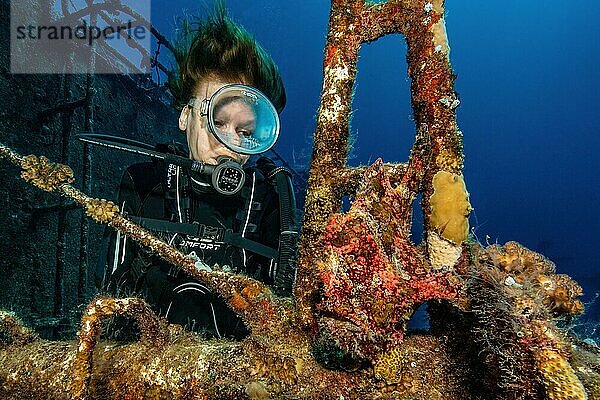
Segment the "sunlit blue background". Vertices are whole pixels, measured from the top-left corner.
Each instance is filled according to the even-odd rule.
[[[455,84],[461,100],[458,115],[460,129],[464,132],[466,180],[474,208],[471,223],[479,240],[502,243],[515,240],[555,261],[559,272],[571,274],[583,287],[589,302],[600,288],[598,237],[600,226],[599,208],[600,138],[599,106],[600,58],[600,2],[580,1],[530,1],[508,0],[492,2],[448,0],[446,21],[451,48],[451,60],[458,77]],[[322,53],[325,41],[329,6],[325,0],[282,1],[272,0],[228,0],[230,15],[251,31],[278,63],[286,85],[289,103],[282,115],[283,134],[276,150],[298,167],[308,165],[322,78]],[[413,140],[415,128],[411,116],[409,85],[406,70],[406,46],[402,37],[395,35],[361,48],[352,129],[356,139],[350,164],[366,163],[380,157],[387,161],[406,161]],[[203,14],[197,0],[152,0],[152,23],[168,37],[172,36],[176,18],[184,13]],[[599,306],[592,304],[589,310],[600,319]]]

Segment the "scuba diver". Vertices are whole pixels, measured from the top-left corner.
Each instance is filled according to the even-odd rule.
[[[295,251],[298,234],[294,194],[289,172],[266,157],[259,158],[254,166],[244,167],[250,156],[266,152],[274,145],[279,133],[279,115],[286,102],[285,90],[278,70],[270,56],[245,30],[230,19],[221,4],[215,14],[191,30],[189,23],[184,25],[186,40],[180,41],[174,51],[177,70],[169,79],[169,87],[181,111],[178,124],[187,137],[187,153],[174,145],[157,145],[155,151],[165,155],[164,159],[131,165],[123,174],[118,195],[118,206],[128,217],[191,257],[201,260],[206,264],[250,276],[271,286],[277,294],[290,294],[295,271]],[[176,267],[167,263],[118,232],[111,232],[106,255],[97,269],[96,280],[102,290],[121,297],[139,295],[146,299],[154,311],[168,320],[209,337],[243,338],[249,333],[241,320],[205,285],[188,277]],[[189,161],[189,166],[176,160]]]

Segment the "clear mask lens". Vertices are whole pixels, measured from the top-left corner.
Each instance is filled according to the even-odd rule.
[[[211,98],[208,105],[207,115],[210,130],[218,140],[231,150],[237,153],[250,155],[263,153],[270,149],[275,143],[278,137],[280,126],[279,118],[276,110],[267,97],[255,88],[243,85],[228,85],[217,91]]]

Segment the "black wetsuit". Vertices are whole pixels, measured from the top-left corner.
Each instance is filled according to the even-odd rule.
[[[146,226],[165,241],[172,244],[186,254],[193,253],[210,266],[228,266],[233,271],[251,276],[268,284],[272,284],[277,267],[276,260],[226,242],[227,235],[246,238],[277,250],[280,230],[279,205],[277,194],[273,185],[267,182],[261,171],[253,167],[245,169],[246,177],[244,187],[239,194],[230,196],[219,194],[199,176],[192,176],[174,165],[165,166],[162,162],[149,162],[131,165],[122,176],[117,205],[131,218]],[[145,298],[156,312],[170,321],[213,337],[243,337],[248,333],[240,319],[213,293],[204,285],[188,277],[181,271],[137,245],[134,241],[116,233],[112,232],[101,284],[104,290],[119,296],[140,295]],[[175,232],[169,228],[182,224],[197,224],[199,230],[195,236]],[[169,221],[176,224],[161,226],[161,221]]]

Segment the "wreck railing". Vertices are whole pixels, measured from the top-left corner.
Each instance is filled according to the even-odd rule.
[[[457,126],[455,110],[459,102],[454,91],[452,70],[449,59],[449,47],[445,29],[443,1],[392,0],[382,3],[372,3],[360,0],[333,0],[332,4],[324,60],[324,77],[315,135],[301,241],[295,294],[305,325],[314,326],[313,301],[317,280],[315,266],[323,245],[322,234],[331,215],[340,209],[342,196],[352,190],[348,177],[357,173],[347,166],[347,155],[352,95],[360,46],[389,34],[402,33],[408,44],[408,73],[412,80],[411,87],[412,103],[417,129],[416,139],[407,168],[396,167],[391,179],[413,193],[423,193],[424,227],[430,262],[435,265],[453,266],[458,260],[461,253],[460,243],[466,238],[466,233],[450,240],[444,237],[443,230],[431,223],[430,198],[434,191],[433,178],[438,171],[445,171],[462,182],[462,135]],[[468,231],[467,212],[457,222],[464,225],[461,232]]]

